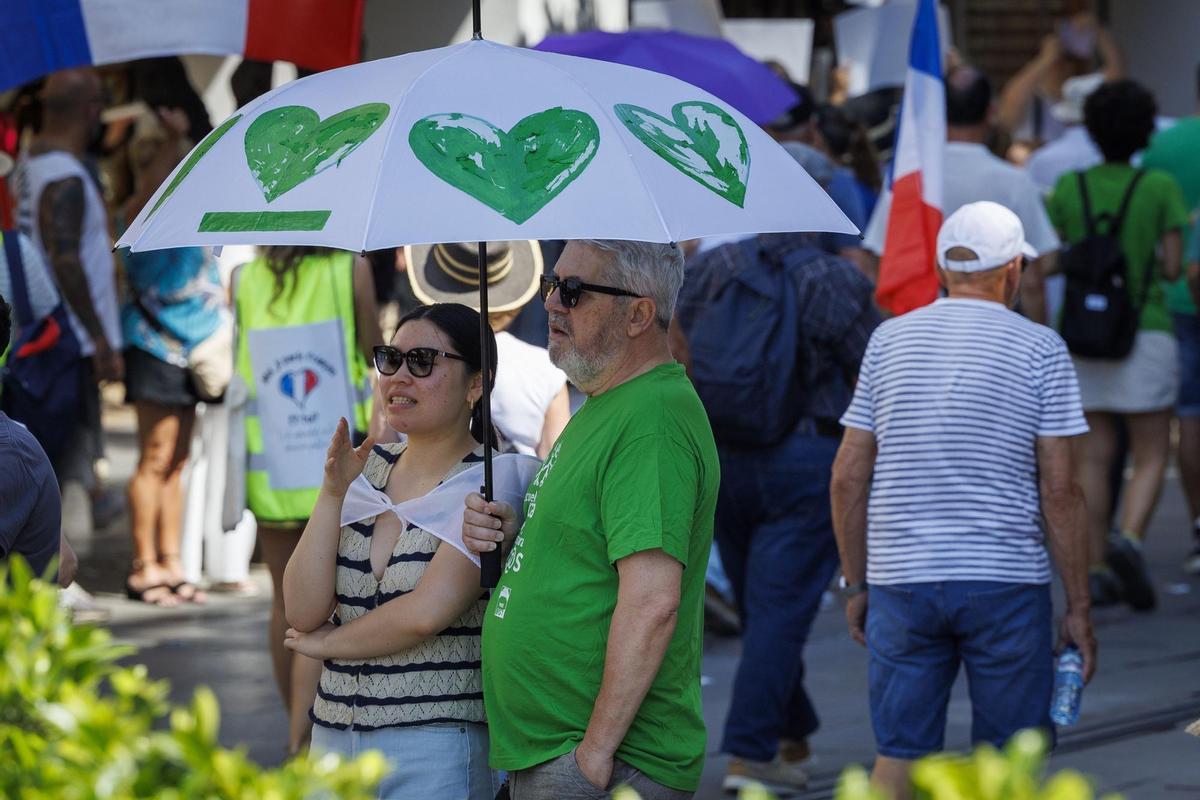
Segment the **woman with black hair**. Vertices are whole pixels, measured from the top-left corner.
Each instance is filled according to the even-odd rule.
[[[287,647],[326,662],[312,715],[314,757],[329,751],[349,756],[378,748],[392,761],[393,769],[380,786],[379,797],[419,799],[441,797],[492,800],[498,787],[487,764],[488,752],[480,670],[480,634],[487,597],[479,588],[480,569],[460,551],[443,545],[436,535],[389,513],[341,526],[343,506],[351,484],[361,475],[396,504],[425,496],[443,482],[482,460],[484,435],[494,440],[494,431],[483,431],[481,411],[483,386],[478,312],[460,304],[442,303],[416,309],[402,319],[390,346],[375,347],[375,362],[379,375],[377,397],[390,427],[405,435],[405,442],[376,446],[371,438],[355,449],[343,420],[330,443],[321,492],[283,579],[288,622]],[[486,369],[496,373],[495,344],[492,337]]]
[[[1131,80],[1104,83],[1085,100],[1084,115],[1087,131],[1103,155],[1105,162],[1085,171],[1063,174],[1047,201],[1048,212],[1068,249],[1063,262],[1073,258],[1069,248],[1096,234],[1116,235],[1125,261],[1125,287],[1139,317],[1131,352],[1122,358],[1087,358],[1072,354],[1089,431],[1077,440],[1076,471],[1088,508],[1090,583],[1093,606],[1109,605],[1123,598],[1138,611],[1155,607],[1154,591],[1141,555],[1141,544],[1161,491],[1169,450],[1169,425],[1179,386],[1177,346],[1163,282],[1177,279],[1181,270],[1182,229],[1189,218],[1182,191],[1174,179],[1162,170],[1137,170],[1130,162],[1134,154],[1145,147],[1155,126],[1156,104],[1152,93]],[[1109,513],[1112,501],[1108,475],[1117,455],[1117,424],[1122,418],[1128,430],[1133,469],[1122,494],[1119,535],[1108,543]],[[1097,295],[1086,298],[1092,308],[1105,297]],[[1067,274],[1068,292],[1077,278]],[[1071,341],[1071,331],[1064,328],[1064,337]]]

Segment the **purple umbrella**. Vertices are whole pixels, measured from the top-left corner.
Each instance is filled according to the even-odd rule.
[[[758,124],[769,123],[797,103],[797,98],[789,84],[764,65],[741,52],[735,45],[723,39],[706,37],[667,30],[637,30],[624,33],[594,31],[547,37],[535,49],[623,64],[670,75],[703,89],[734,107]]]

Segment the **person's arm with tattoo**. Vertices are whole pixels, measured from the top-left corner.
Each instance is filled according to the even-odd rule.
[[[95,351],[93,358],[97,379],[120,380],[122,369],[120,354],[112,350],[95,309],[80,254],[85,202],[84,186],[81,178],[73,177],[49,184],[44,188],[39,201],[39,232],[58,286],[64,298],[91,338]]]

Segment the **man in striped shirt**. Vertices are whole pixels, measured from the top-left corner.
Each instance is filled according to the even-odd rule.
[[[877,747],[874,779],[900,797],[908,797],[908,766],[913,759],[942,748],[948,698],[961,662],[966,668],[973,708],[972,741],[1002,745],[1017,729],[1051,726],[1048,715],[1053,679],[1051,576],[1043,530],[1066,588],[1067,604],[1057,646],[1076,645],[1083,654],[1086,681],[1095,669],[1096,646],[1090,623],[1083,497],[1072,477],[1070,438],[1086,432],[1074,370],[1063,341],[1055,332],[1012,313],[1024,260],[1033,256],[1019,218],[1005,207],[986,201],[966,204],[947,219],[937,239],[938,275],[950,296],[879,326],[867,347],[853,401],[841,421],[847,429],[835,463],[831,493],[835,529],[842,563],[850,635],[869,649],[870,706]]]

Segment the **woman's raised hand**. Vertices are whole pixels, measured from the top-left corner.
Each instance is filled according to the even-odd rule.
[[[375,442],[369,435],[359,448],[353,447],[350,439],[348,423],[343,417],[338,423],[329,447],[325,464],[322,491],[334,497],[344,497],[351,483],[360,475]]]

